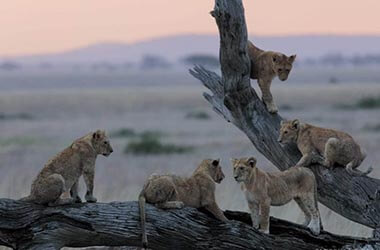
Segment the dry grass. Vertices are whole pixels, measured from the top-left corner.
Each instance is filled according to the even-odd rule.
[[[148,130],[159,131],[167,135],[161,139],[166,143],[183,144],[194,147],[193,151],[182,154],[140,156],[122,153],[129,138],[114,136],[111,140],[115,151],[109,158],[99,157],[96,168],[95,193],[99,201],[106,202],[117,200],[135,200],[144,181],[151,173],[172,173],[189,175],[202,158],[221,158],[226,178],[217,189],[217,199],[223,209],[248,211],[243,194],[233,179],[229,161],[231,157],[254,155],[258,157],[258,164],[261,168],[273,171],[277,171],[269,162],[256,151],[244,134],[215,114],[201,96],[203,88],[195,84],[187,87],[179,86],[139,88],[135,87],[100,89],[74,89],[37,91],[14,91],[0,94],[0,113],[19,113],[30,114],[36,119],[26,120],[2,120],[0,128],[0,172],[0,197],[18,199],[28,193],[32,179],[47,160],[68,145],[74,139],[94,129],[103,128],[110,132],[123,128],[131,128],[136,134]],[[380,118],[380,112],[373,110],[333,110],[334,105],[355,103],[361,96],[380,95],[380,86],[373,84],[357,85],[302,85],[296,86],[288,83],[285,85],[273,84],[275,98],[279,106],[287,105],[293,107],[281,113],[286,118],[298,118],[318,125],[345,130],[353,135],[366,150],[368,155],[362,167],[379,163],[380,133],[361,130],[367,124],[375,124]],[[340,234],[366,236],[370,235],[370,229],[347,220],[320,205],[325,229]],[[300,223],[304,217],[293,202],[286,206],[273,208],[271,212],[273,216],[295,221]],[[187,119],[185,115],[194,110],[207,110],[211,120]],[[9,138],[34,138],[26,143],[22,140],[9,140]],[[380,170],[376,168],[372,176],[380,176]]]

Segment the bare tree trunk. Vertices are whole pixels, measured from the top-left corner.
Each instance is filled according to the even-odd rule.
[[[51,208],[7,199],[0,199],[0,244],[16,249],[59,249],[64,246],[73,247],[100,246],[141,246],[141,229],[137,202],[115,202],[107,204],[101,203],[90,204],[86,203]],[[221,38],[221,53],[222,77],[197,66],[191,73],[208,87],[214,95],[204,94],[205,98],[212,104],[214,110],[233,123],[245,133],[260,152],[273,162],[279,169],[283,170],[293,166],[301,155],[294,147],[282,148],[276,141],[281,116],[269,114],[250,85],[249,74],[249,62],[246,50],[247,35],[242,4],[241,0],[217,0],[213,14],[217,22]],[[245,213],[226,211],[226,216],[232,221],[223,223],[195,209],[189,208],[164,211],[147,204],[147,229],[150,246],[154,249],[305,249],[337,249],[370,246],[375,249],[379,249],[380,240],[338,236],[322,231],[318,237],[311,234],[305,227],[277,219],[271,219],[271,235],[262,234],[250,226],[250,216]],[[342,169],[328,170],[320,166],[313,166],[313,170],[317,177],[319,186],[319,197],[321,202],[349,219],[374,228],[378,228],[380,207],[377,190],[380,180],[364,177],[351,177]]]
[[[220,37],[220,58],[222,77],[201,67],[196,67],[189,72],[199,80],[211,91],[212,95],[205,93],[203,95],[217,113],[223,116],[227,121],[231,122],[246,134],[258,151],[274,164],[279,170],[285,170],[295,165],[302,155],[295,146],[282,147],[277,141],[279,132],[281,117],[269,113],[250,84],[249,74],[250,70],[250,61],[246,50],[247,36],[243,5],[241,0],[216,0],[214,10],[210,13],[215,19],[219,29]],[[344,168],[328,169],[318,164],[311,167],[316,176],[318,184],[319,201],[334,211],[351,220],[372,228],[379,228],[380,218],[380,207],[379,196],[380,180],[367,177],[356,177],[349,175]]]
[[[59,249],[63,247],[116,246],[130,246],[141,247],[140,217],[137,202],[87,203],[55,207],[48,207],[7,199],[0,199],[0,244],[16,249]],[[147,228],[149,244],[152,249],[273,249],[303,249],[307,250],[320,248],[339,249],[343,247],[364,246],[369,245],[376,247],[380,240],[369,240],[361,238],[338,236],[323,231],[317,238],[307,228],[287,221],[271,218],[271,235],[263,234],[251,227],[250,215],[246,213],[226,211],[225,215],[232,221],[225,223],[219,221],[202,211],[191,208],[164,211],[148,204],[146,208],[147,216]]]

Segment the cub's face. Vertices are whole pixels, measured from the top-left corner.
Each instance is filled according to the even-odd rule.
[[[286,122],[281,121],[280,136],[279,134],[278,142],[282,143],[283,144],[293,143],[297,141],[300,123],[299,122],[296,118],[295,120],[291,121],[284,121]]]
[[[295,60],[296,56],[297,55],[293,55],[289,57],[283,54],[278,53],[272,56],[273,63],[273,68],[280,80],[283,81],[287,80],[287,79],[292,68],[292,65]]]
[[[223,174],[222,168],[220,165],[220,160],[218,159],[214,160],[207,160],[207,167],[210,174],[213,179],[216,183],[221,183],[221,182],[225,177],[224,172]]]
[[[255,157],[244,157],[246,158],[235,159],[231,159],[232,164],[233,168],[233,173],[234,177],[237,182],[244,182],[248,180],[252,172],[256,166],[257,161]]]
[[[93,146],[98,154],[101,154],[105,156],[109,156],[113,151],[113,150],[108,137],[106,136],[105,131],[101,130],[97,130],[97,131],[93,133],[92,138],[92,142]]]

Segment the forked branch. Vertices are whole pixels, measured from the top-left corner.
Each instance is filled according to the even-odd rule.
[[[302,156],[295,146],[282,147],[277,141],[281,119],[280,115],[269,113],[255,91],[250,85],[249,73],[250,63],[246,49],[247,35],[243,6],[241,0],[216,0],[214,9],[211,13],[215,19],[219,29],[220,37],[220,60],[222,77],[202,67],[196,67],[189,72],[210,90],[211,94],[207,93],[202,94],[212,106],[214,110],[228,121],[235,125],[246,134],[258,151],[274,164],[279,170],[285,170],[295,165]],[[328,169],[318,164],[311,167],[316,176],[318,184],[319,201],[332,210],[351,220],[372,228],[379,228],[380,220],[380,203],[378,194],[380,186],[380,180],[368,177],[352,177],[344,168]]]

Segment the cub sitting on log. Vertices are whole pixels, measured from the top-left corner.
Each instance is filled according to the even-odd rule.
[[[142,233],[142,243],[145,248],[147,247],[147,240],[145,222],[146,222],[145,213],[145,202],[153,204],[160,208],[166,208],[164,209],[175,208],[179,209],[187,206],[197,208],[204,207],[218,219],[222,221],[228,221],[223,212],[218,206],[215,199],[215,182],[220,183],[225,177],[218,160],[204,159],[189,178],[185,178],[173,175],[158,175],[154,174],[149,177],[144,186],[139,196],[139,203],[141,223]]]
[[[108,138],[104,131],[98,130],[74,141],[69,147],[65,149],[49,161],[40,172],[32,184],[30,195],[20,200],[27,201],[50,206],[54,206],[68,204],[76,202],[80,204],[81,200],[78,194],[78,184],[79,178],[83,175],[87,188],[85,198],[87,202],[96,202],[97,200],[93,195],[95,167],[95,163],[97,155],[101,154],[108,157],[113,151]]]
[[[264,51],[258,48],[249,41],[247,43],[247,48],[251,63],[251,68],[250,77],[257,80],[262,93],[262,100],[270,113],[277,113],[278,111],[273,99],[270,89],[272,81],[277,75],[281,81],[287,80],[289,74],[292,68],[293,62],[295,61],[296,55],[287,56],[283,54],[278,52],[268,51]]]
[[[362,152],[360,147],[349,134],[341,131],[317,127],[306,123],[302,123],[296,119],[292,121],[281,122],[280,134],[278,140],[281,143],[296,143],[303,156],[296,165],[297,166],[305,167],[314,163],[318,163],[330,168],[336,163],[340,165],[345,166],[347,171],[351,174],[361,176],[368,175],[373,170],[371,166],[365,173],[355,169],[365,160],[366,154]],[[324,161],[321,160],[323,155]]]
[[[242,188],[245,193],[249,208],[251,211],[251,216],[253,227],[265,233],[269,233],[269,223],[270,205],[279,206],[284,205],[294,199],[304,213],[306,219],[304,224],[317,236],[320,232],[320,215],[317,202],[317,186],[315,177],[312,171],[306,168],[291,168],[285,171],[276,173],[268,173],[261,170],[256,167],[256,158],[250,156],[249,158],[231,159],[233,167],[233,171],[234,177],[237,182],[242,183]]]

